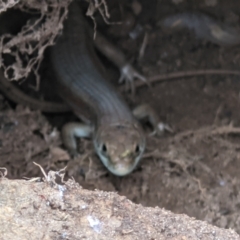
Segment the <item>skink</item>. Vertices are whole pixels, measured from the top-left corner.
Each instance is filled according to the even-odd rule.
[[[56,44],[51,51],[51,60],[56,76],[56,86],[60,95],[70,106],[78,116],[81,116],[81,111],[82,101],[90,107],[93,113],[94,118],[91,125],[87,125],[74,123],[68,124],[63,130],[63,140],[68,149],[74,152],[76,151],[76,146],[75,137],[92,137],[95,149],[101,160],[108,170],[114,174],[119,176],[123,176],[132,172],[138,163],[145,149],[145,136],[141,127],[124,100],[107,80],[100,62],[97,57],[94,51],[92,38],[87,30],[85,21],[81,14],[81,10],[76,1],[70,4],[68,18],[64,23],[64,29]]]

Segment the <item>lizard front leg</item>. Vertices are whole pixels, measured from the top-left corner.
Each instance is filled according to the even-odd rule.
[[[93,128],[92,126],[85,124],[75,122],[71,122],[64,125],[62,129],[62,140],[64,145],[72,156],[76,156],[78,154],[77,151],[77,145],[76,138],[88,138],[92,136]]]
[[[133,114],[138,120],[147,119],[152,126],[154,130],[153,131],[150,135],[152,136],[155,135],[161,135],[165,130],[171,132],[173,132],[173,130],[166,124],[160,121],[158,116],[156,113],[156,112],[150,105],[146,104],[141,104],[143,105],[140,105],[133,110]]]
[[[128,86],[129,85],[130,85],[132,93],[134,93],[135,92],[134,79],[137,78],[144,82],[148,85],[147,79],[134,68],[127,60],[125,56],[121,50],[120,50],[110,42],[102,35],[98,32],[95,39],[94,44],[97,49],[111,61],[119,68],[121,74],[119,80],[121,84],[124,80]]]

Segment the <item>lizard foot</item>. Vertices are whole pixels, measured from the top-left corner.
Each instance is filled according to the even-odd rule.
[[[125,64],[120,70],[121,71],[121,75],[119,79],[119,83],[123,83],[125,80],[126,85],[126,89],[128,89],[130,88],[132,93],[135,94],[134,78],[137,78],[144,82],[149,86],[151,86],[150,85],[147,80],[146,77],[141,74],[129,63]]]
[[[166,131],[173,133],[173,129],[167,124],[160,121],[159,122],[159,118],[157,114],[152,108],[152,107],[147,104],[143,104],[137,107],[133,110],[133,114],[138,120],[147,119],[152,126],[153,127],[153,131],[150,134],[150,136],[154,136],[155,135],[160,136]]]
[[[167,131],[168,132],[172,133],[174,132],[172,128],[167,124],[163,122],[159,122],[155,125],[157,126],[154,126],[154,131],[149,134],[149,136],[155,136],[155,135],[159,136],[163,134],[163,133]]]

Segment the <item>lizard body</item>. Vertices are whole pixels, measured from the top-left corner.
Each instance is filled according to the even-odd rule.
[[[88,126],[82,124],[72,123],[67,125],[63,130],[63,141],[67,147],[72,152],[76,152],[75,137],[92,137],[96,152],[109,171],[118,176],[123,176],[132,172],[138,163],[145,149],[145,135],[140,124],[127,105],[122,97],[107,80],[103,70],[101,64],[94,51],[92,38],[90,36],[85,20],[81,14],[81,10],[76,1],[70,3],[68,17],[65,21],[62,35],[57,39],[57,43],[51,50],[51,60],[54,71],[56,75],[56,86],[60,96],[64,99],[78,116],[81,115],[81,105],[83,100],[91,109],[93,114],[92,125]]]

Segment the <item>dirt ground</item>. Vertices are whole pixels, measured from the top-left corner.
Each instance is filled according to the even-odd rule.
[[[34,177],[41,174],[38,168],[33,165],[33,161],[39,163],[47,171],[61,169],[68,163],[67,176],[72,177],[85,188],[109,191],[116,191],[134,202],[147,206],[158,206],[177,213],[184,213],[188,215],[220,227],[233,229],[240,233],[240,113],[240,84],[239,77],[233,76],[203,76],[183,79],[156,84],[150,90],[147,86],[138,90],[134,102],[128,94],[124,94],[131,107],[140,103],[149,103],[156,111],[161,119],[172,127],[174,133],[165,133],[160,137],[148,137],[146,154],[136,170],[131,175],[121,178],[109,174],[92,151],[91,140],[80,140],[80,157],[72,160],[64,150],[60,141],[59,130],[62,125],[74,116],[70,114],[49,114],[43,115],[37,112],[31,112],[20,107],[15,109],[13,104],[2,98],[0,104],[1,109],[0,148],[0,166],[8,168],[8,178]],[[141,60],[137,60],[135,64],[146,76],[183,70],[204,69],[229,69],[238,70],[240,63],[240,52],[238,47],[221,47],[203,40],[197,39],[190,31],[170,32],[162,31],[156,22],[165,17],[176,12],[199,10],[210,14],[220,20],[235,25],[239,24],[240,7],[238,1],[234,0],[224,1],[199,1],[173,0],[151,1],[150,5],[148,0],[135,1],[134,7],[126,0],[119,5],[111,1],[110,10],[114,13],[120,10],[126,12],[140,11],[139,15],[134,17],[137,24],[143,29],[137,38],[132,38],[116,29],[116,25],[108,27],[105,33],[131,58],[138,59],[140,49],[144,37],[144,33],[148,32],[148,39],[145,51]],[[110,69],[110,76],[118,77],[116,69]]]

